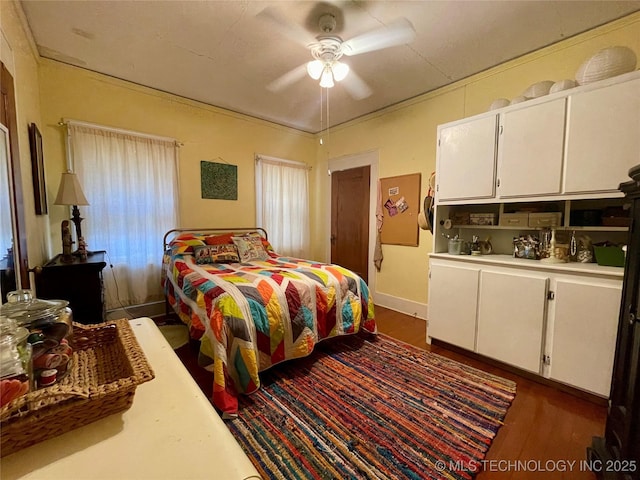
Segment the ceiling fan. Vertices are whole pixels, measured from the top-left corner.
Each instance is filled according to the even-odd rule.
[[[293,69],[267,85],[267,89],[274,92],[279,92],[308,75],[315,80],[320,80],[320,86],[324,88],[332,88],[336,82],[341,82],[352,97],[356,99],[367,98],[372,92],[369,86],[345,63],[339,60],[344,56],[351,56],[409,43],[415,38],[415,30],[407,18],[400,18],[389,24],[344,41],[335,34],[337,22],[334,13],[322,13],[318,19],[318,26],[321,32],[316,38],[303,27],[289,21],[276,7],[266,7],[257,16],[276,25],[282,34],[309,49],[314,59]]]

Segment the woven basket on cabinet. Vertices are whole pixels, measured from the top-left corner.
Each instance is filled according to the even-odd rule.
[[[5,456],[34,444],[127,409],[131,406],[137,385],[153,379],[154,375],[127,319],[89,326],[75,323],[74,328],[75,348],[71,370],[63,379],[53,386],[33,391],[8,403],[0,409],[0,456]]]

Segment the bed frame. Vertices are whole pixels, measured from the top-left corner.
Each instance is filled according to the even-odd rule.
[[[194,233],[220,233],[218,234],[227,233],[239,233],[260,232],[263,237],[268,240],[268,235],[265,229],[258,227],[241,227],[237,228],[178,228],[167,231],[163,238],[163,251],[167,251],[168,241],[177,233],[191,232]]]

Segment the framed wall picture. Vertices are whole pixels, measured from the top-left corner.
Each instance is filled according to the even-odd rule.
[[[201,197],[204,199],[213,199],[238,200],[238,166],[229,164],[205,161],[201,161]]]
[[[29,124],[29,136],[33,183],[35,202],[35,210],[37,215],[48,214],[44,168],[43,150],[42,143],[42,136],[35,123]]]

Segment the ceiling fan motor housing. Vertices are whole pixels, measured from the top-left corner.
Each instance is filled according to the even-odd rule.
[[[323,62],[328,63],[334,62],[341,58],[343,54],[342,49],[342,40],[338,37],[331,37],[320,37],[317,43],[311,44],[309,47],[314,58]]]
[[[337,23],[335,16],[329,13],[320,16],[318,24],[321,32],[325,33],[329,33],[333,32],[336,27]]]

